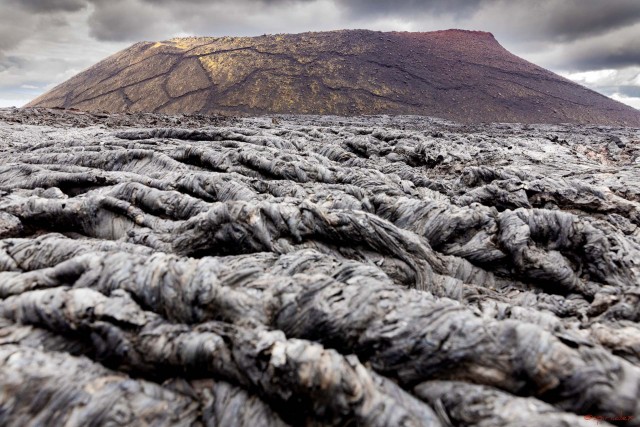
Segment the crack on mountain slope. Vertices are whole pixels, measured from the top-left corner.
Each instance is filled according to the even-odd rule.
[[[93,85],[95,87],[90,87],[78,93],[73,95],[73,102],[82,102],[86,99],[81,100],[77,100],[77,98],[86,92],[100,85],[106,81],[113,78],[117,77],[123,72],[128,70],[133,67],[151,59],[158,55],[181,56],[177,54],[167,53],[158,53],[151,56],[145,58],[134,63],[130,64],[125,67],[106,77],[100,80]],[[128,84],[128,86],[133,86],[144,81],[149,79],[145,79],[138,82]],[[153,76],[156,77],[163,75],[163,73]],[[98,97],[107,93],[97,95]],[[65,108],[70,108],[70,104]],[[123,88],[126,86],[122,86]]]

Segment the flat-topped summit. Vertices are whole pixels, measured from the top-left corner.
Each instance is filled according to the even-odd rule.
[[[490,32],[451,30],[429,32],[382,32],[363,30],[341,30],[328,32],[267,35],[255,37],[198,37],[176,38],[160,42],[141,42],[102,61],[31,102],[28,106],[62,107],[114,112],[143,111],[176,113],[268,114],[284,113],[354,115],[385,114],[409,114],[433,116],[464,122],[590,123],[640,126],[640,112],[583,87],[511,54],[498,43]]]

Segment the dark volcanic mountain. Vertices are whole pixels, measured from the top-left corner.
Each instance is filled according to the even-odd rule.
[[[106,59],[33,101],[29,106],[61,107],[114,112],[216,113],[233,114],[270,114],[281,113],[359,115],[380,114],[409,114],[433,116],[464,122],[590,123],[640,126],[640,112],[585,88],[511,54],[500,45],[490,33],[453,30],[423,33],[381,32],[353,30],[291,35],[274,35],[249,38],[184,38],[155,43],[141,42]]]

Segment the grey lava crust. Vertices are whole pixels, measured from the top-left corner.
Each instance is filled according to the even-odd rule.
[[[640,427],[640,129],[569,125],[491,124],[473,126],[415,116],[388,117],[282,116],[239,118],[150,114],[99,114],[37,108],[0,110],[0,425],[295,426],[299,425],[432,426],[588,426],[614,424]]]

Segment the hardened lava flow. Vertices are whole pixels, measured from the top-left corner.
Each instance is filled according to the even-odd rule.
[[[640,425],[640,129],[618,127],[507,124],[467,125],[415,116],[388,117],[291,116],[240,118],[150,114],[98,114],[37,108],[0,110],[0,425],[43,425],[259,426],[312,425],[431,426],[551,426]]]

